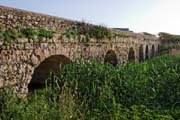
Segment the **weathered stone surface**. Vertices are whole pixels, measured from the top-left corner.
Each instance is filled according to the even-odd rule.
[[[20,38],[16,40],[18,41],[16,42],[21,43],[27,43],[28,42],[28,38]]]
[[[32,66],[33,64],[34,66],[38,64],[39,63],[39,59],[33,54],[31,57]]]

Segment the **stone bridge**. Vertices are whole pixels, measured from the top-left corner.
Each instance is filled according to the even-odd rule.
[[[95,59],[99,61],[108,62],[114,66],[126,64],[129,61],[139,61],[149,59],[154,56],[159,52],[160,42],[156,36],[146,35],[109,29],[110,33],[120,34],[120,36],[116,36],[112,38],[105,38],[100,40],[95,38],[91,38],[88,42],[79,41],[79,37],[72,38],[62,37],[60,33],[62,33],[75,24],[80,22],[72,21],[61,18],[40,14],[35,13],[17,9],[0,6],[0,23],[4,26],[9,29],[14,28],[19,25],[27,27],[40,28],[44,28],[58,32],[54,33],[52,38],[39,37],[27,38],[23,37],[21,38],[17,38],[12,44],[7,46],[2,43],[6,40],[0,39],[0,87],[5,86],[9,84],[17,86],[16,87],[19,93],[28,93],[28,85],[39,83],[37,84],[43,83],[49,74],[51,70],[57,71],[62,64],[66,64],[79,58],[90,59]],[[81,38],[85,37],[82,34],[80,37]]]

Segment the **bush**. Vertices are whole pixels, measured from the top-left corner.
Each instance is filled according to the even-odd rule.
[[[25,28],[27,29],[23,29],[22,32],[26,37],[31,38],[34,36],[37,36],[39,34],[38,30],[37,30],[33,28]]]
[[[45,29],[40,29],[39,32],[38,36],[39,35],[41,37],[52,38],[53,37],[53,33],[55,32]]]

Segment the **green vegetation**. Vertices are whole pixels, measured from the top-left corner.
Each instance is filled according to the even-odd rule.
[[[22,32],[25,36],[29,38],[33,38],[33,36],[37,36],[41,37],[52,38],[54,32],[46,29],[39,29],[29,28],[25,28],[27,29],[23,29]]]
[[[163,43],[161,47],[161,51],[163,51],[171,49],[179,49],[180,47],[179,43],[180,45],[180,35],[175,35],[167,33],[161,32],[160,31],[159,36]]]
[[[79,40],[79,42],[88,43],[92,37],[93,38],[96,39],[98,43],[101,39],[111,39],[117,37],[130,37],[124,33],[115,33],[113,32],[109,29],[105,27],[98,25],[96,26],[82,22],[78,22],[80,23],[75,23],[70,26],[65,32],[61,34],[62,38],[64,36],[68,38],[69,39],[71,38]],[[26,28],[21,26],[17,26],[16,28],[10,29],[5,28],[3,25],[0,25],[0,40],[4,40],[4,45],[6,45],[8,46],[15,42],[16,39],[24,37],[33,39],[35,36],[40,37],[52,38],[54,33],[55,32],[50,30],[44,29],[40,29],[29,27]]]
[[[78,23],[74,24],[63,33],[62,32],[62,36],[64,36],[70,39],[71,38],[79,37],[78,38],[80,42],[89,42],[90,38],[94,38],[98,40],[105,39],[110,39],[116,37],[116,36],[121,37],[128,37],[127,35],[123,34],[119,34],[111,32],[108,28],[98,25],[99,26],[93,26],[93,25],[82,22],[80,23]],[[80,37],[81,35],[86,36],[82,38]]]
[[[131,63],[124,67],[114,67],[108,64],[101,63],[94,61],[85,62],[80,60],[63,67],[60,74],[56,76],[52,74],[50,75],[49,79],[56,82],[49,84],[46,88],[38,90],[31,94],[24,100],[19,99],[13,95],[11,89],[1,89],[0,102],[1,109],[0,110],[0,119],[7,120],[11,119],[16,120],[22,119],[25,120],[49,120],[80,119],[115,120],[176,120],[180,119],[180,56],[174,56],[164,55],[143,63],[135,64],[136,63]]]
[[[15,39],[24,37],[29,38],[33,38],[35,36],[41,37],[52,38],[54,31],[52,31],[45,29],[41,29],[29,28],[25,28],[17,27],[13,29],[7,29],[7,30],[1,26],[0,29],[0,40],[4,40],[4,45],[11,45],[14,41],[15,43]]]
[[[166,41],[171,42],[175,42],[175,43],[180,41],[180,35],[175,35],[167,33],[161,32],[158,34],[160,38]]]
[[[160,51],[167,51],[173,49],[180,49],[180,44],[176,43],[163,43],[165,44],[161,44]]]

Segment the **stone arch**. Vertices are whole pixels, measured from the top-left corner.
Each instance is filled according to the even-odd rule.
[[[149,59],[149,49],[148,45],[146,45],[145,54],[145,58],[146,60]]]
[[[143,51],[143,45],[141,44],[139,48],[139,61],[143,61],[144,59],[144,51],[143,53],[144,49]]]
[[[109,63],[114,66],[117,66],[118,62],[116,54],[113,50],[108,50],[105,56],[104,61],[105,63]]]
[[[50,72],[54,72],[53,73],[58,75],[60,71],[60,68],[64,66],[63,65],[70,63],[72,61],[69,58],[63,55],[53,55],[49,57],[42,61],[34,70],[33,75],[32,73],[32,78],[28,85],[28,88],[31,90],[43,87],[45,86],[45,80],[47,80],[48,76],[49,78]],[[53,81],[48,81],[51,82]]]
[[[156,46],[152,45],[152,49],[151,56],[154,57],[155,55],[155,47]]]
[[[135,61],[135,53],[133,48],[132,46],[129,50],[128,57],[128,61]]]

